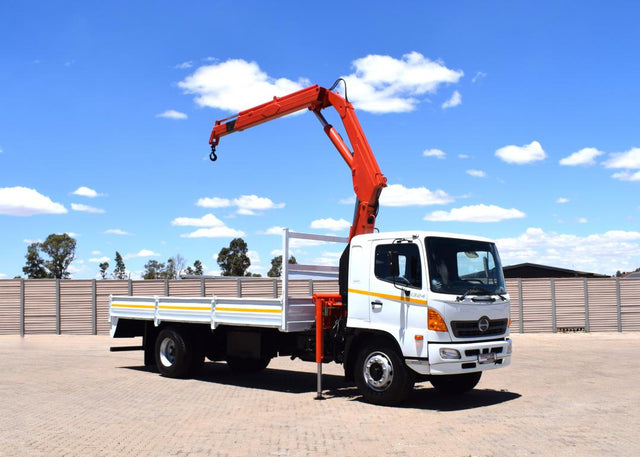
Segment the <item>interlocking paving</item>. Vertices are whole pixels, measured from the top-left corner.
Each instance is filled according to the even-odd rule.
[[[324,366],[325,401],[315,401],[315,364],[281,358],[273,360],[268,369],[257,375],[236,376],[222,363],[206,363],[203,373],[195,379],[179,380],[164,378],[142,367],[142,352],[109,352],[109,346],[140,344],[137,340],[114,340],[100,336],[0,336],[0,456],[165,456],[188,457],[213,456],[359,456],[363,455],[426,456],[635,455],[640,447],[640,368],[635,359],[640,350],[640,333],[592,334],[514,334],[514,355],[511,367],[486,373],[475,391],[459,397],[442,397],[427,383],[419,383],[407,403],[399,407],[374,406],[362,402],[354,387],[342,381],[342,367],[331,363]]]

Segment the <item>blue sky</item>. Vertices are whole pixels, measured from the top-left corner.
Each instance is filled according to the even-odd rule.
[[[217,273],[216,254],[236,236],[244,237],[253,257],[250,271],[265,275],[280,246],[277,227],[346,236],[353,212],[350,173],[311,113],[288,117],[221,139],[217,163],[208,162],[208,136],[215,120],[313,83],[328,87],[340,76],[347,80],[349,96],[390,186],[384,192],[377,226],[383,231],[406,229],[447,231],[483,235],[497,240],[504,265],[529,262],[610,274],[640,268],[640,109],[640,41],[637,37],[638,6],[632,2],[407,2],[400,8],[378,1],[325,4],[302,2],[2,2],[0,9],[0,279],[21,275],[28,243],[65,231],[77,239],[77,253],[71,268],[74,278],[96,278],[99,262],[112,262],[117,250],[135,279],[147,261],[182,255],[189,264],[201,259],[207,273]],[[298,246],[293,253],[303,263],[335,263],[340,246]]]

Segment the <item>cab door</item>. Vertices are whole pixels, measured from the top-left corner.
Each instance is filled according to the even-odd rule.
[[[423,290],[424,265],[421,254],[421,246],[409,240],[381,240],[374,243],[371,255],[373,268],[370,281],[369,299],[370,303],[370,327],[385,331],[395,336],[402,347],[406,338],[413,340],[416,333],[415,325],[419,322],[414,322],[416,317],[425,315],[426,303],[425,294]],[[397,272],[392,266],[392,261],[397,261]],[[420,327],[425,327],[426,321],[419,320]]]

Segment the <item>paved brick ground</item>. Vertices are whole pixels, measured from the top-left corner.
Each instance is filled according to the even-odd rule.
[[[142,352],[108,353],[109,346],[133,344],[127,340],[111,340],[105,337],[57,336],[0,337],[0,456],[239,456],[378,455],[513,456],[548,455],[636,456],[640,445],[640,365],[636,360],[640,347],[640,334],[515,335],[513,366],[485,374],[476,391],[454,399],[440,396],[426,383],[420,384],[404,407],[375,407],[361,402],[354,388],[341,382],[341,366],[325,365],[326,401],[315,401],[315,365],[283,358],[275,360],[264,373],[248,377],[233,377],[224,364],[207,363],[203,376],[190,380],[170,380],[141,368]]]

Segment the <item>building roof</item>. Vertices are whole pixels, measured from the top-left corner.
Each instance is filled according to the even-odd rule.
[[[544,265],[529,263],[524,263],[503,267],[503,270],[505,278],[541,278],[564,277],[606,278],[610,276],[596,273],[586,272],[555,267]]]

